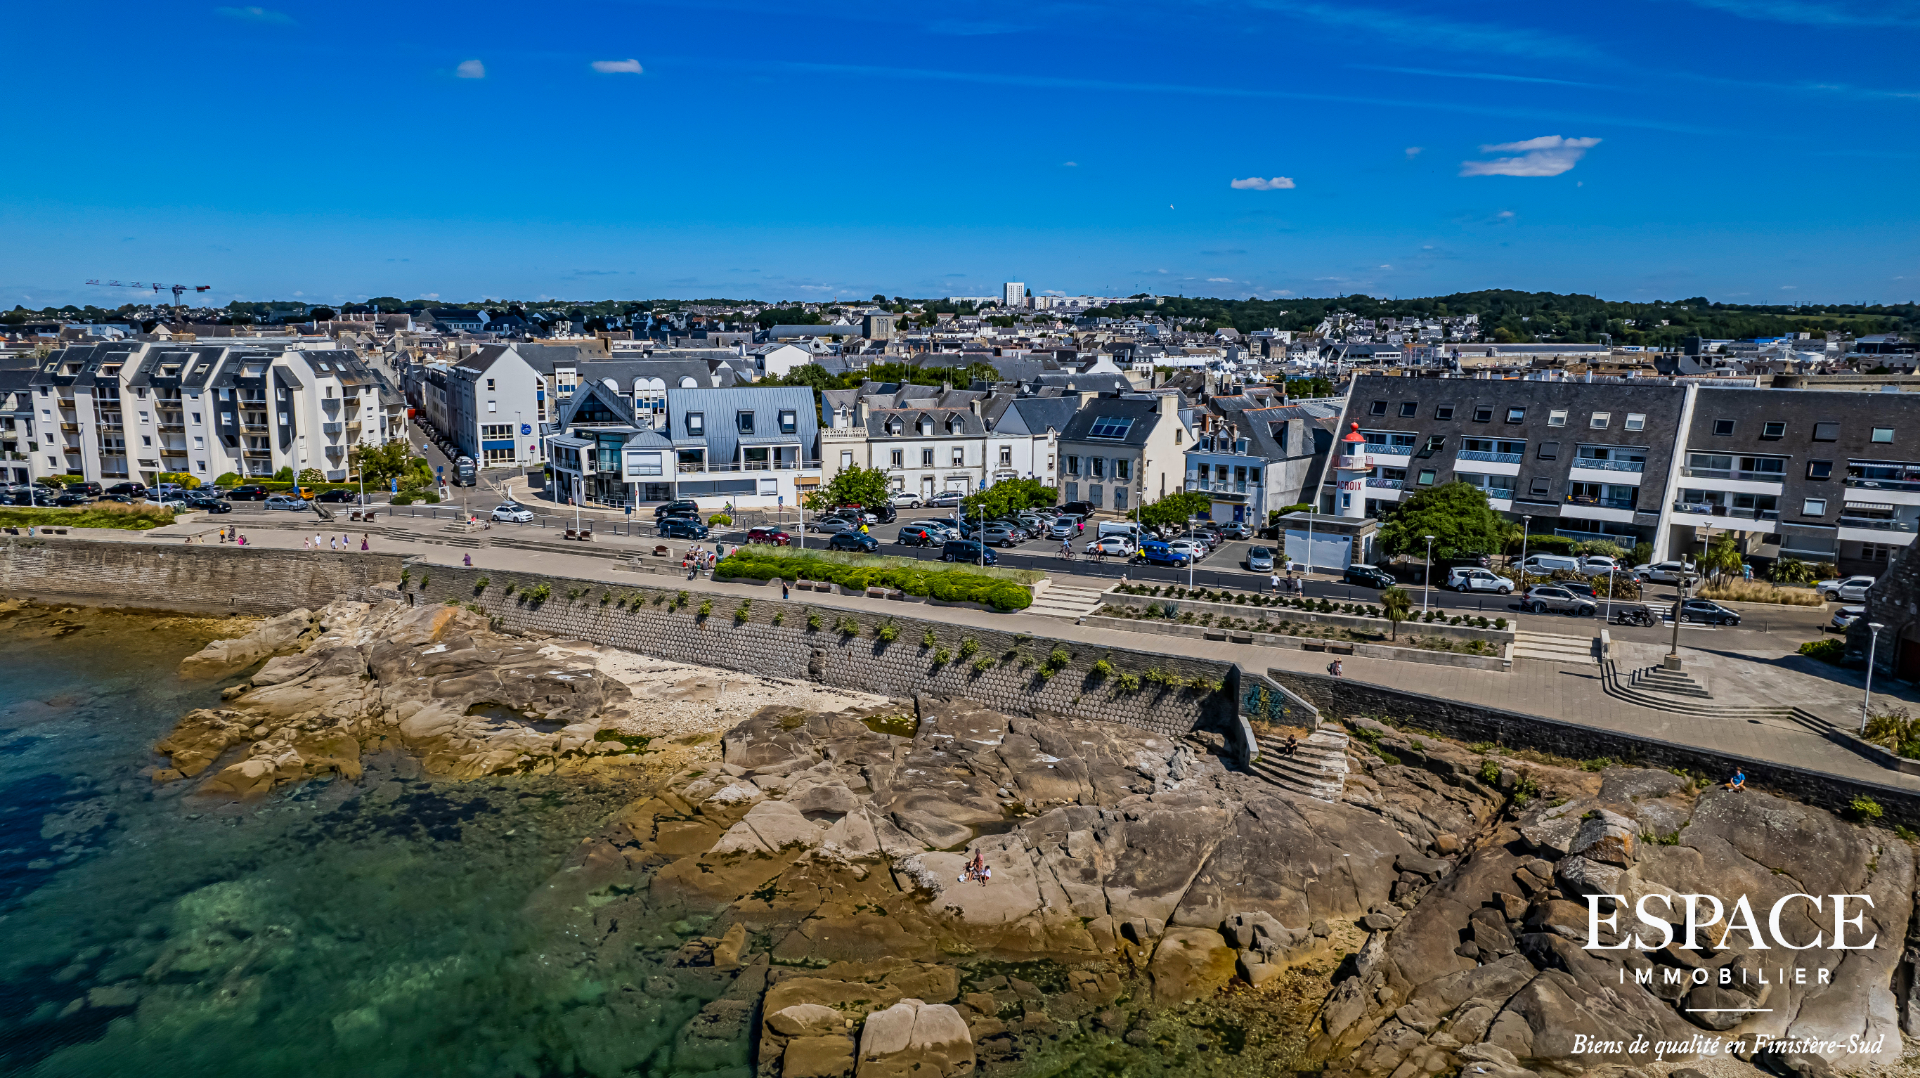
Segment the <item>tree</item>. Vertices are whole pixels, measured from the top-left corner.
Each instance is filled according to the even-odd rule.
[[[405,439],[393,439],[373,447],[355,445],[349,453],[349,467],[369,486],[385,485],[391,479],[400,478],[427,465],[425,459],[414,455],[411,445]]]
[[[997,518],[1022,509],[1049,507],[1058,503],[1058,490],[1035,479],[1008,479],[986,487],[963,499],[964,515]]]
[[[1450,557],[1470,553],[1490,553],[1500,550],[1511,526],[1492,509],[1483,490],[1463,482],[1455,481],[1417,492],[1405,500],[1380,530],[1378,540],[1387,554],[1426,554],[1426,535],[1434,535],[1434,555]]]
[[[891,497],[891,485],[887,473],[880,469],[856,467],[837,473],[828,483],[805,496],[804,504],[807,509],[817,513],[847,505],[871,507],[886,504]]]
[[[317,468],[310,467],[301,470],[298,479],[299,484],[303,486],[323,483],[325,479],[324,474]]]
[[[1190,518],[1210,513],[1213,501],[1205,495],[1197,492],[1180,492],[1163,497],[1157,501],[1139,506],[1138,519],[1142,526],[1148,528],[1183,527]]]
[[[1391,626],[1392,639],[1397,640],[1397,625],[1411,616],[1411,599],[1409,594],[1398,586],[1385,589],[1380,596],[1382,606]]]
[[[1700,559],[1701,568],[1717,577],[1723,574],[1740,575],[1745,561],[1731,532],[1724,532],[1713,539]]]

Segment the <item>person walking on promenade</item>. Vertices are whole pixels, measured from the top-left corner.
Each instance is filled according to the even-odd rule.
[[[369,536],[363,533],[360,548],[362,552],[366,552],[370,550],[370,545]]]

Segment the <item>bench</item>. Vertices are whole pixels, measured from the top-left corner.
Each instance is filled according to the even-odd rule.
[[[656,545],[652,552],[655,557],[666,557],[670,555],[670,548],[665,545]]]
[[[373,510],[355,510],[350,511],[350,522],[374,522],[378,514]]]
[[[564,535],[565,539],[570,540],[591,541],[593,534],[592,529],[566,529]]]

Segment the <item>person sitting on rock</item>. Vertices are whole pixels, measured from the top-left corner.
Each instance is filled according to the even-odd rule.
[[[1296,735],[1289,734],[1284,746],[1283,755],[1291,757],[1297,754],[1298,742]]]
[[[1725,785],[1727,789],[1734,790],[1743,790],[1746,779],[1743,769],[1737,768],[1735,772]]]

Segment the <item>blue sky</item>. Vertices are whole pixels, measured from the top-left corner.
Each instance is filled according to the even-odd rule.
[[[0,77],[13,120],[13,158],[0,180],[0,305],[123,301],[136,293],[83,285],[90,277],[212,284],[211,299],[729,297],[778,299],[986,293],[1013,279],[1036,291],[1247,296],[1420,295],[1493,287],[1752,302],[1907,301],[1920,295],[1919,163],[1918,0],[1655,0],[1604,5],[1335,3],[1331,0],[1163,0],[1159,3],[595,2],[405,4],[268,2],[263,7],[88,3],[22,5],[11,12],[12,49]]]

